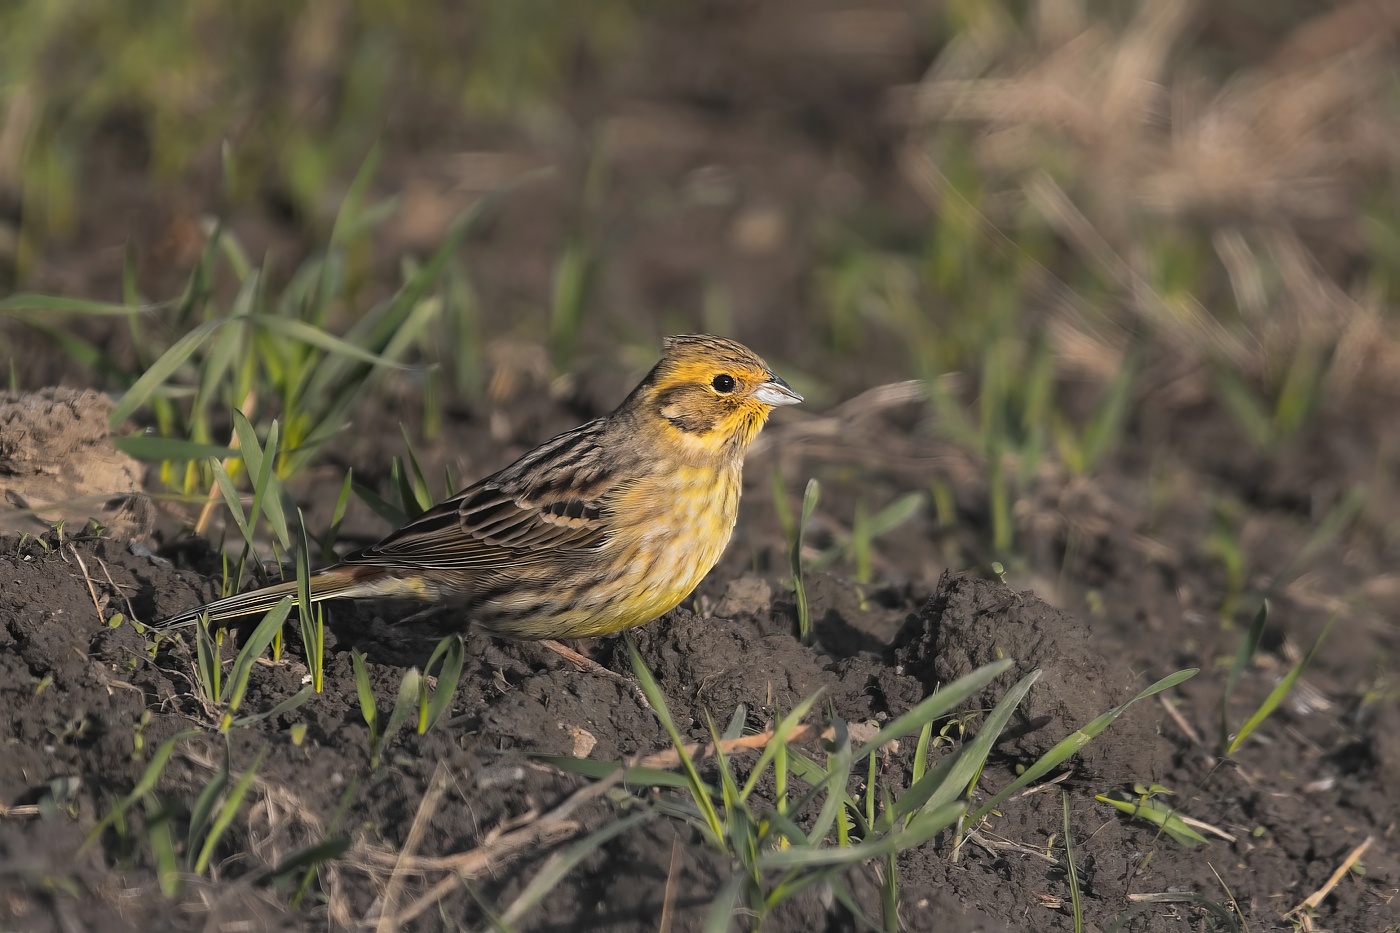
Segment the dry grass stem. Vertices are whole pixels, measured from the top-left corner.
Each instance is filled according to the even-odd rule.
[[[1307,923],[1307,911],[1316,909],[1341,880],[1361,858],[1374,841],[1374,836],[1369,836],[1351,850],[1342,862],[1323,885],[1291,911],[1288,916],[1297,917]]]
[[[80,568],[96,611],[99,627],[104,626],[105,622],[103,614],[103,607],[96,592],[92,579],[82,558],[75,546],[69,544],[69,550]]]
[[[674,917],[675,903],[678,887],[676,883],[678,877],[683,853],[678,835],[673,840],[666,885],[664,891],[661,915],[658,925],[658,933],[670,933]]]
[[[421,802],[381,899],[380,915],[375,926],[376,933],[390,933],[398,927],[391,925],[394,917],[400,891],[409,872],[405,864],[421,844],[423,837],[432,818],[439,806],[447,787],[447,768],[440,761],[435,768],[428,788]]]

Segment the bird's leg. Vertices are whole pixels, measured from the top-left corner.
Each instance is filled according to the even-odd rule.
[[[579,672],[601,676],[612,680],[626,687],[644,708],[651,710],[651,705],[635,680],[612,670],[556,640],[547,639],[539,641],[540,645],[556,653]]]

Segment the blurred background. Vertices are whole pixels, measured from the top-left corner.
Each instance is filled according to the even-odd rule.
[[[1397,441],[1392,412],[1400,394],[1397,7],[1381,2],[972,2],[490,0],[462,3],[27,1],[0,11],[0,280],[8,291],[147,307],[142,316],[89,305],[63,316],[14,313],[0,332],[0,363],[19,389],[61,382],[123,392],[195,323],[255,306],[343,334],[390,303],[403,312],[371,349],[430,367],[386,374],[371,392],[387,426],[335,441],[340,462],[384,470],[401,421],[429,446],[488,424],[490,438],[440,455],[474,476],[495,465],[489,445],[520,445],[610,407],[653,359],[663,334],[709,329],[749,342],[812,401],[771,434],[776,457],[751,484],[795,492],[809,474],[828,483],[814,538],[827,564],[866,578],[920,578],[995,562],[1090,612],[1110,590],[1164,618],[1235,617],[1261,595],[1296,585],[1326,543],[1341,549],[1306,606],[1378,606],[1397,599]],[[198,353],[164,376],[166,391],[135,415],[164,434],[207,442],[226,432],[227,409],[259,394],[259,416],[290,418],[288,396],[249,384],[201,385]],[[1151,599],[1120,578],[1125,554],[1155,568]],[[208,477],[165,461],[161,480],[187,492],[208,487]],[[460,220],[503,185],[509,188],[463,227]],[[313,422],[291,444],[324,441]]]

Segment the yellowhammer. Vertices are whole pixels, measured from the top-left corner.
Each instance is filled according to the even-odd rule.
[[[744,454],[773,408],[803,400],[752,351],[725,338],[702,335],[667,338],[661,361],[613,413],[551,439],[508,466],[436,506],[380,541],[310,576],[310,599],[404,597],[449,605],[491,633],[521,639],[578,638],[612,633],[649,622],[676,606],[716,563],[729,541],[736,519]],[[296,583],[285,583],[216,601],[166,620],[167,625],[189,624],[205,613],[213,622],[268,611],[286,596],[297,597]]]

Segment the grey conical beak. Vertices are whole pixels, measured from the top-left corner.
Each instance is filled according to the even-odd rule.
[[[764,404],[775,407],[803,402],[803,397],[795,391],[782,379],[769,373],[770,379],[759,386],[755,391],[753,397]]]

